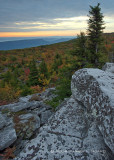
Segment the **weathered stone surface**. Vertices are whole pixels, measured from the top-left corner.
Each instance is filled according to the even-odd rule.
[[[93,120],[88,120],[87,112],[85,107],[77,102],[71,97],[66,103],[63,107],[62,107],[49,119],[48,123],[41,128],[39,133],[37,137],[29,142],[26,146],[24,150],[20,153],[19,157],[18,157],[14,159],[20,160],[20,159],[24,160],[39,159],[52,160],[56,159],[65,160],[73,160],[71,159],[80,160],[92,160],[97,159],[110,160],[111,156],[111,154],[104,142],[103,138],[99,130],[95,124],[93,126]]]
[[[6,121],[4,117],[3,117],[1,113],[0,114],[0,129],[1,129],[6,125]]]
[[[43,101],[43,100],[39,94],[33,94],[31,98],[30,97],[29,101]]]
[[[54,94],[55,88],[47,88],[49,89],[45,89],[47,90],[41,93],[41,98],[44,100],[42,101],[50,100],[57,96],[57,95]]]
[[[24,142],[25,140],[27,141],[32,137],[36,136],[36,134],[37,134],[41,124],[40,122],[41,120],[39,119],[42,119],[42,123],[44,124],[52,113],[51,110],[52,108],[48,105],[44,104],[43,101],[44,100],[48,97],[46,96],[52,97],[52,93],[53,89],[47,89],[46,91],[41,94],[39,93],[35,95],[40,99],[36,99],[33,97],[34,95],[31,95],[24,97],[19,98],[19,101],[16,103],[5,105],[0,107],[0,144],[1,146],[0,150],[2,150],[8,147],[14,142],[14,145],[16,145],[16,149],[15,153],[18,154],[22,149],[26,143]],[[44,118],[41,116],[44,111],[45,118],[44,116]],[[42,99],[42,95],[43,97],[45,99]]]
[[[0,111],[0,150],[2,150],[10,146],[17,138],[16,133],[14,128],[14,124],[13,123],[12,118],[8,117],[6,117],[8,116],[4,114],[4,116]]]
[[[96,121],[97,124],[100,131],[103,136],[105,142],[112,151],[113,153],[114,149],[114,127],[113,129],[114,119],[113,121],[114,113],[113,111],[114,107],[114,74],[97,69],[82,69],[78,71],[72,76],[71,88],[72,90],[72,94],[75,99],[79,101],[86,107],[88,115],[88,119],[90,117],[92,117],[94,121]]]
[[[27,109],[33,109],[39,107],[40,103],[41,102],[34,101],[32,102],[20,102],[7,105],[1,106],[0,109],[1,111],[6,110],[10,112],[17,112]]]
[[[19,102],[23,102],[21,103],[25,102],[27,103],[27,102],[35,100],[37,101],[41,101],[50,100],[56,96],[54,93],[55,89],[56,88],[50,88],[46,89],[44,92],[40,93],[37,93],[32,95],[24,96],[26,97],[21,97],[19,98]]]
[[[102,70],[109,72],[114,73],[114,63],[107,63],[103,66]]]
[[[33,95],[27,95],[29,96],[21,97],[19,98],[19,102],[28,102],[29,100],[32,96]]]
[[[18,121],[15,121],[15,127],[18,137],[21,137],[21,139],[29,139],[34,133],[34,131],[40,127],[40,119],[37,115],[29,113],[25,114],[23,114],[18,117]]]
[[[12,126],[8,126],[6,127],[1,130],[0,131],[0,150],[2,150],[10,146],[17,138],[15,130]]]
[[[48,110],[46,111],[41,113],[41,124],[42,124],[46,123],[49,118],[52,114],[52,111]]]

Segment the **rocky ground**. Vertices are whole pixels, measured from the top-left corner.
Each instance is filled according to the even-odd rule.
[[[13,160],[113,160],[114,155],[114,129],[113,124],[114,111],[113,113],[114,105],[114,64],[108,62],[103,68],[103,70],[95,69],[82,69],[77,71],[72,77],[71,87],[72,93],[71,97],[65,100],[57,110],[54,113],[50,106],[46,105],[43,101],[47,99],[50,99],[54,96],[53,93],[54,88],[48,90],[41,95],[39,94],[20,98],[18,103],[2,106],[0,108],[0,149],[2,153],[5,148],[9,147],[17,146],[14,152],[16,156]]]
[[[0,106],[0,150],[2,154],[6,148],[10,146],[12,148],[13,146],[17,146],[16,147],[14,152],[17,156],[24,147],[29,140],[36,136],[39,132],[39,128],[46,123],[50,116],[53,115],[54,112],[52,108],[48,105],[44,103],[46,100],[50,100],[54,97],[57,96],[53,93],[55,90],[55,88],[49,88],[44,92],[40,94],[36,94],[24,97],[21,97],[17,103],[10,104],[8,105]],[[2,155],[0,158],[1,159],[2,159]]]

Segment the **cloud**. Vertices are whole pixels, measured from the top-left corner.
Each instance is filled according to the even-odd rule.
[[[33,21],[23,22],[25,21],[20,22],[16,22],[12,24],[11,23],[7,26],[0,26],[0,29],[3,29],[5,31],[10,31],[8,30],[13,31],[13,30],[22,31],[33,31],[37,30],[35,31],[50,30],[72,30],[81,29],[85,29],[86,26],[87,28],[87,21],[88,17],[86,16],[80,16],[78,17],[62,18],[48,19],[47,21],[43,20],[45,21]]]
[[[114,32],[114,14],[110,16],[108,15],[104,17],[105,26],[106,26],[105,32]]]
[[[93,5],[98,3],[96,2],[93,3],[91,0],[0,0],[0,17],[1,21],[7,22],[26,21],[36,21],[40,19],[48,19],[59,18],[72,17],[84,15],[88,15],[89,5]],[[111,7],[114,3],[112,0],[111,0],[112,2],[110,6]],[[107,4],[106,2],[103,2],[102,6],[103,4]],[[109,2],[108,1],[108,7],[109,6]]]
[[[64,18],[57,18],[53,20],[58,21],[75,21],[73,20],[78,21],[80,20],[80,21],[83,20],[81,21],[86,21],[88,19],[87,16],[77,16],[79,17],[74,17],[66,18],[68,17]]]
[[[2,21],[8,21],[12,22],[19,21],[29,21],[33,20],[35,21],[41,19],[41,18],[44,19],[49,18],[47,19],[66,17],[71,17],[75,15],[75,14],[78,15],[80,14],[81,10],[83,11],[83,9],[80,8],[82,4],[81,4],[75,0],[38,0],[17,0],[0,0],[0,19],[2,19]]]
[[[88,0],[0,0],[0,32],[25,31],[25,32],[29,31],[54,30],[62,30],[66,29],[75,30],[73,29],[82,30],[87,26],[87,16],[89,8],[89,5],[93,5],[93,6],[97,4],[97,0],[93,2],[94,1]],[[110,23],[113,27],[113,17],[110,16],[114,14],[114,9],[113,11],[114,1],[112,0],[107,0],[109,1],[105,1],[101,2],[101,6],[103,13],[105,12],[106,17],[105,19],[106,23]],[[109,28],[109,24],[107,25]]]

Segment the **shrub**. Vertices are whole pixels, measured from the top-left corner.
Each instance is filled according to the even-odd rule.
[[[26,86],[22,89],[21,94],[21,96],[25,96],[29,94],[32,94],[33,92],[33,90]]]
[[[28,100],[31,101],[41,101],[43,99],[38,95],[34,95]]]
[[[58,96],[49,101],[44,102],[49,105],[55,110],[55,109],[61,102],[60,98]]]

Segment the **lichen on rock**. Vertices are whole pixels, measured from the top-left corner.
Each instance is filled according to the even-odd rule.
[[[113,153],[114,149],[113,142],[114,138],[113,125],[114,93],[114,74],[111,72],[104,71],[97,69],[86,69],[77,70],[72,77],[71,88],[72,92],[72,96],[62,105],[48,121],[45,125],[41,127],[39,133],[36,138],[35,138],[28,143],[25,148],[15,160],[19,160],[21,159],[25,160],[38,159],[44,159],[55,160],[53,159],[69,160],[74,159],[79,160],[96,160],[94,159],[113,160]]]

